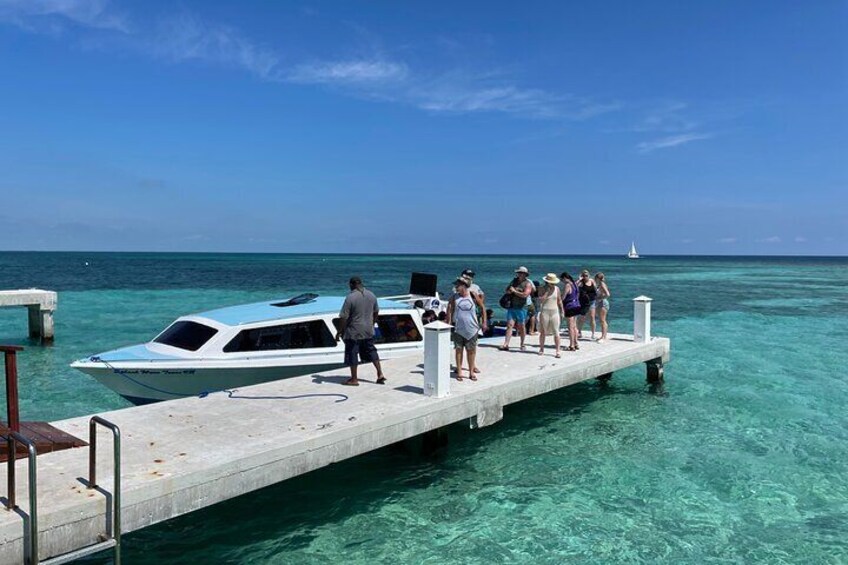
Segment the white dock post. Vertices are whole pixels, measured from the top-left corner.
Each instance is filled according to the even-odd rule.
[[[634,341],[645,343],[651,341],[651,305],[652,299],[643,295],[633,299],[634,305]]]
[[[424,395],[439,398],[444,397],[450,394],[450,356],[451,352],[450,341],[450,332],[452,326],[440,321],[436,321],[424,326],[425,331],[424,348]]]

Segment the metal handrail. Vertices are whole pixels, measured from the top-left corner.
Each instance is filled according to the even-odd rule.
[[[121,542],[121,490],[120,486],[121,468],[121,434],[118,426],[99,416],[92,416],[89,423],[89,473],[88,488],[93,489],[97,487],[96,478],[96,425],[99,424],[111,430],[113,435],[114,477],[114,483],[112,497],[112,537],[115,541],[115,565],[121,564],[120,546]]]
[[[8,460],[7,465],[8,489],[9,487],[7,510],[13,510],[17,508],[15,500],[15,467],[17,451],[17,442],[27,447],[28,453],[29,528],[30,533],[29,554],[29,560],[25,559],[25,563],[30,563],[34,565],[38,563],[38,536],[37,513],[37,489],[36,446],[32,441],[18,432],[10,430],[7,440],[8,444]]]

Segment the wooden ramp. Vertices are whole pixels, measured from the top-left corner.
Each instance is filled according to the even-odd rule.
[[[582,340],[579,352],[563,352],[562,359],[536,355],[533,338],[528,338],[528,352],[500,352],[492,343],[477,350],[481,374],[478,381],[451,381],[451,395],[441,398],[427,397],[423,393],[423,355],[384,362],[388,385],[373,385],[373,368],[362,368],[362,387],[340,386],[347,376],[345,369],[247,387],[232,394],[215,393],[203,398],[189,398],[124,409],[101,415],[120,427],[122,438],[122,518],[124,532],[148,526],[355,456],[463,420],[480,427],[500,421],[506,405],[642,363],[656,367],[670,356],[670,340],[656,337],[647,342],[635,342],[632,336],[615,335],[604,345]],[[98,430],[97,464],[100,490],[86,489],[89,449],[80,447],[38,456],[38,541],[41,560],[96,543],[109,527],[110,518],[106,510],[111,498],[112,439],[107,429]],[[25,517],[28,513],[25,462],[19,461],[17,497],[21,512],[0,512],[0,563],[21,563],[25,545]],[[88,437],[89,416],[53,422],[52,426],[74,436]],[[5,466],[0,473],[0,485],[5,485]]]

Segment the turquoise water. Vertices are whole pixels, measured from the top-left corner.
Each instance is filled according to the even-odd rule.
[[[643,293],[654,298],[654,333],[672,337],[672,358],[662,392],[645,387],[643,367],[618,373],[608,387],[589,382],[507,408],[503,422],[481,431],[452,426],[448,449],[435,457],[422,457],[410,443],[382,450],[126,536],[124,556],[127,563],[502,563],[848,563],[848,317],[848,259],[754,258],[647,258],[636,262],[607,257],[288,256],[284,255],[0,253],[0,288],[46,287],[60,291],[56,345],[44,349],[27,342],[25,310],[0,310],[0,342],[27,345],[20,361],[23,418],[52,420],[123,407],[127,403],[91,379],[66,367],[71,360],[118,346],[147,340],[178,314],[298,292],[341,293],[350,274],[360,274],[378,294],[403,292],[412,269],[438,273],[442,282],[471,265],[492,303],[516,266],[525,263],[534,274],[586,267],[606,273],[613,295],[612,330],[628,331],[632,325],[630,298]]]

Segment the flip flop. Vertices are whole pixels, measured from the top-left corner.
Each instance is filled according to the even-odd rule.
[[[497,348],[501,351],[509,351],[509,347],[501,346]]]
[[[359,386],[359,382],[357,381],[345,380],[342,384],[346,386]]]
[[[476,376],[472,373],[473,374],[469,377],[471,381],[476,381],[478,380]]]
[[[380,377],[376,379],[376,384],[384,385],[386,382],[386,378],[384,377]]]

